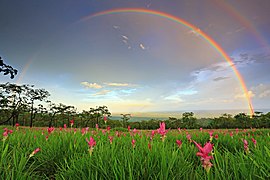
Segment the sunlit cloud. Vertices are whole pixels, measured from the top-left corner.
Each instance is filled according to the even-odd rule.
[[[133,86],[133,85],[126,83],[104,83],[105,85],[115,87],[126,87]]]
[[[91,83],[84,81],[86,82],[81,82],[81,86],[82,85],[87,88],[97,89],[101,89],[102,87],[102,86],[96,83]]]
[[[197,37],[201,35],[200,34],[201,30],[199,28],[195,30],[193,29],[189,30],[188,33],[189,34],[193,35]]]
[[[142,50],[145,50],[146,49],[144,45],[142,43],[139,45]]]
[[[126,36],[124,35],[121,35],[123,39],[124,38],[126,40],[130,39]]]
[[[101,96],[106,95],[112,91],[110,90],[103,90],[101,91],[100,91],[94,94],[91,95],[93,96]]]
[[[242,94],[237,94],[233,97],[236,99],[246,99],[246,94],[244,93],[240,93]],[[255,95],[252,91],[248,91],[248,96],[251,98],[255,96]]]

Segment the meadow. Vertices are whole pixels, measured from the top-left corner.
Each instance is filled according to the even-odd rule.
[[[13,127],[2,126],[2,140],[0,146],[1,157],[0,162],[0,179],[131,179],[230,179],[270,179],[270,129],[224,129],[220,130],[200,129],[189,130],[185,129],[169,130],[165,128],[165,124],[161,123],[159,129],[151,131],[142,131],[134,129],[117,129],[82,128],[68,128],[64,127],[56,128],[29,128],[17,126]]]

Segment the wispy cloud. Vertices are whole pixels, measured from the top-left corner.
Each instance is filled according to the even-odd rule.
[[[230,78],[228,77],[216,77],[218,78],[214,78],[213,81],[219,81],[224,80]]]
[[[142,50],[145,50],[146,49],[144,45],[142,43],[139,45]]]
[[[189,30],[188,33],[189,34],[193,35],[197,37],[201,35],[200,34],[201,30],[199,28],[195,30],[193,29]]]
[[[80,84],[87,88],[97,89],[101,89],[102,87],[102,86],[96,83],[91,83],[84,81],[86,82],[81,82]]]
[[[100,91],[94,94],[91,95],[93,96],[101,96],[106,95],[112,91],[110,90],[103,90],[101,91]]]
[[[133,86],[133,85],[126,83],[104,83],[105,85],[115,87],[126,87]]]
[[[130,39],[126,36],[124,35],[123,35],[121,35],[122,38],[126,40]]]

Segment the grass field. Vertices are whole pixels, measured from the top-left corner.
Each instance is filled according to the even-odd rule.
[[[122,131],[95,129],[55,128],[23,128],[1,127],[3,133],[1,142],[0,179],[270,179],[270,129],[226,130],[166,130],[162,128],[154,131],[140,131],[138,130]],[[196,146],[196,142],[201,144],[201,149]],[[208,142],[205,147],[202,146]]]

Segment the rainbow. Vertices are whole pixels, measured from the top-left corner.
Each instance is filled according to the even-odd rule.
[[[229,15],[236,20],[251,32],[254,36],[258,42],[259,43],[263,46],[261,47],[269,48],[269,43],[263,37],[251,22],[244,16],[240,13],[239,12],[234,6],[229,3],[231,2],[226,1],[214,0],[213,2],[219,7],[223,10],[227,12],[228,16]]]
[[[229,56],[222,48],[217,42],[208,35],[192,24],[180,18],[167,13],[147,9],[135,8],[123,8],[119,9],[113,9],[99,12],[82,18],[79,22],[85,21],[92,18],[104,15],[112,14],[125,13],[136,13],[147,14],[156,16],[167,19],[182,25],[192,30],[198,34],[204,39],[222,56],[229,64],[239,81],[246,98],[248,104],[249,110],[251,115],[255,114],[254,113],[252,102],[247,88],[244,80],[240,73],[236,68],[233,62]]]

